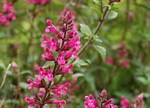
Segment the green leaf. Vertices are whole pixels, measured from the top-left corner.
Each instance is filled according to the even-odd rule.
[[[32,71],[30,70],[27,70],[23,71],[19,74],[21,75],[28,74],[32,74]]]
[[[145,9],[150,10],[150,6],[148,5],[141,4],[137,4],[137,6],[138,6]]]
[[[80,29],[82,33],[88,34],[92,34],[92,33],[90,29],[87,25],[84,24],[80,24]]]
[[[85,77],[86,82],[87,81],[93,91],[95,88],[95,80],[93,76],[90,75],[92,74],[86,74]]]
[[[137,81],[138,81],[143,84],[146,85],[148,84],[148,80],[146,78],[142,77],[137,77]]]
[[[99,5],[100,4],[100,0],[93,0],[93,2]]]
[[[21,88],[26,89],[27,89],[28,85],[28,83],[22,82],[20,82],[19,85]]]
[[[85,75],[82,73],[76,73],[72,75],[73,78],[78,77],[83,77]]]
[[[86,66],[89,64],[87,63],[83,60],[81,59],[77,59],[74,63],[74,65],[78,66],[76,67]]]
[[[50,66],[51,62],[52,61],[49,61],[45,62],[45,64],[41,67],[45,68],[48,68]]]
[[[106,58],[106,49],[105,48],[100,46],[94,45],[94,47],[101,55],[104,62]]]
[[[107,19],[110,20],[115,19],[118,15],[119,14],[115,11],[111,11],[108,15]]]
[[[6,67],[3,62],[0,61],[0,69],[1,67],[4,71],[6,68]]]

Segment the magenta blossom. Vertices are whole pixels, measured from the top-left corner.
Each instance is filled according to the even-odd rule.
[[[31,107],[38,107],[36,108],[42,107],[45,105],[51,104],[55,104],[59,105],[60,108],[64,108],[64,104],[66,104],[66,100],[58,100],[61,98],[65,95],[67,95],[68,89],[71,85],[68,81],[64,83],[60,83],[56,80],[57,75],[72,74],[73,74],[72,67],[73,69],[73,64],[68,63],[69,59],[72,58],[78,59],[78,52],[80,49],[80,39],[78,35],[77,29],[74,28],[75,23],[74,21],[75,17],[68,9],[62,16],[62,22],[60,26],[60,29],[58,29],[53,25],[52,21],[48,19],[47,22],[48,26],[46,27],[45,32],[42,37],[43,39],[43,43],[42,41],[41,46],[44,50],[44,53],[40,56],[46,61],[50,61],[51,66],[50,64],[47,68],[44,68],[40,66],[38,68],[39,74],[35,76],[35,79],[28,79],[29,84],[28,89],[32,89],[34,88],[38,89],[35,94],[37,95],[33,98],[27,98],[26,96],[25,100],[29,105]]]
[[[85,96],[85,99],[84,108],[98,108],[98,104],[93,95],[91,94],[88,95],[90,96]]]
[[[104,91],[103,89],[98,98],[100,102],[97,102],[92,94],[88,95],[90,96],[85,96],[85,99],[84,108],[117,108],[119,107],[113,104],[114,100],[113,98],[109,99],[107,99],[107,92],[104,88]]]
[[[130,62],[127,58],[128,54],[126,47],[126,45],[125,41],[122,41],[119,48],[118,47],[117,53],[117,57],[115,58],[107,57],[105,62],[107,63],[105,64],[110,64],[118,66],[121,66],[127,68],[130,66]]]
[[[114,60],[110,57],[107,57],[105,62],[107,63],[105,64],[114,64]]]
[[[129,108],[130,104],[129,100],[125,97],[124,96],[121,98],[121,102],[122,108]]]
[[[121,102],[120,101],[122,108],[143,108],[144,107],[143,100],[143,93],[139,94],[138,97],[137,95],[133,101],[129,101],[126,97],[122,97]]]
[[[0,25],[9,25],[11,21],[16,19],[16,12],[13,7],[12,4],[12,2],[8,2],[5,0],[4,0],[3,4],[3,8],[1,12],[0,10]]]

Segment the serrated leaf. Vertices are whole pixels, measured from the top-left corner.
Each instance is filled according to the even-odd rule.
[[[106,58],[106,49],[105,48],[100,46],[94,45],[94,48],[100,53],[103,60],[104,62]]]
[[[80,24],[80,29],[82,33],[88,34],[92,34],[92,33],[90,29],[87,25],[84,24]]]
[[[111,11],[108,16],[107,19],[110,20],[115,19],[118,15],[119,14],[115,11]]]

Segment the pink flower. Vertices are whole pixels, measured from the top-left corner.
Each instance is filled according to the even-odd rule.
[[[47,48],[45,49],[46,53],[42,54],[42,57],[46,60],[50,61],[54,61],[55,59],[53,55],[49,49]]]
[[[61,107],[59,108],[64,108],[64,106],[62,105],[66,104],[66,101],[64,100],[52,100],[52,104],[57,104]]]
[[[105,62],[107,63],[105,64],[114,64],[114,60],[112,59],[113,58],[107,57]]]
[[[144,107],[143,100],[143,96],[144,98],[143,93],[142,93],[140,94],[137,96],[136,96],[135,100],[134,100],[137,106],[137,108],[143,108]]]
[[[18,64],[16,62],[12,62],[11,65],[14,71],[16,71],[18,68]]]
[[[58,58],[58,64],[60,65],[64,65],[66,62],[64,57],[60,55]]]
[[[61,95],[66,95],[67,91],[67,86],[68,88],[71,84],[68,82],[64,84],[62,84],[57,86],[56,89],[53,90],[53,93],[57,95],[58,98],[61,98],[63,96]]]
[[[128,21],[132,21],[134,17],[134,13],[130,11],[126,14],[128,14]]]
[[[53,75],[50,69],[47,70],[47,71],[41,67],[39,67],[40,74],[40,78],[43,79],[46,77],[47,77],[49,82],[51,82],[53,79]]]
[[[51,82],[53,79],[54,78],[52,72],[51,73],[50,68],[47,72],[47,77],[49,82]]]
[[[38,68],[39,72],[39,74],[35,76],[35,80],[29,79],[28,80],[29,84],[28,89],[37,88],[39,92],[35,93],[36,95],[35,99],[36,101],[33,106],[40,106],[40,107],[46,104],[58,104],[61,108],[65,107],[63,105],[67,103],[64,100],[60,101],[62,100],[53,99],[55,98],[54,94],[55,95],[59,98],[63,97],[61,96],[63,95],[67,95],[68,86],[69,87],[72,85],[68,82],[67,82],[63,84],[59,84],[57,80],[56,80],[57,75],[62,75],[67,73],[67,71],[70,75],[74,72],[72,72],[73,64],[69,64],[68,61],[71,57],[79,58],[78,57],[78,52],[80,48],[80,39],[78,35],[77,36],[77,31],[74,30],[74,24],[75,24],[73,20],[75,18],[71,12],[67,10],[67,11],[62,17],[62,22],[63,22],[60,26],[59,32],[58,30],[52,23],[52,21],[48,19],[47,22],[48,26],[46,27],[44,35],[42,36],[43,40],[41,46],[44,50],[44,52],[42,55],[45,61],[51,61],[48,67],[44,68],[41,67],[41,66]],[[31,1],[36,4],[36,1]],[[51,72],[51,68],[53,68],[52,70]],[[47,36],[50,35],[50,37]],[[55,80],[53,80],[54,78],[55,78]]]
[[[123,96],[121,99],[121,102],[122,108],[129,108],[130,104],[129,100],[127,99],[125,99],[127,98]]]
[[[40,67],[36,64],[34,64],[33,69],[34,72],[38,73],[38,67]]]
[[[50,33],[51,32],[55,34],[56,36],[58,33],[58,32],[55,26],[53,25],[49,26],[47,26],[45,30],[46,33]]]
[[[5,0],[3,3],[3,9],[0,13],[0,24],[5,25],[9,25],[11,21],[16,19],[16,12],[13,7],[12,4],[12,2],[8,2]]]
[[[47,45],[50,47],[50,51],[54,51],[57,50],[58,44],[57,46],[56,40],[52,37],[51,39],[47,41]]]
[[[92,94],[89,94],[89,96],[85,96],[84,108],[97,108],[98,107],[98,103],[97,102]]]
[[[25,101],[26,102],[30,105],[32,105],[36,103],[36,100],[34,98],[30,98],[26,96],[25,97],[24,99]]]
[[[129,66],[129,60],[126,60],[124,61],[120,64],[124,67],[128,68]]]
[[[4,1],[3,5],[3,9],[7,12],[9,12],[13,10],[12,3],[13,2],[8,2]]]
[[[45,89],[44,88],[40,88],[38,95],[40,98],[43,98],[45,94]]]
[[[143,108],[144,107],[143,100],[143,93],[139,94],[138,97],[137,95],[133,101],[130,101],[124,97],[122,97],[121,102],[122,108]]]
[[[28,89],[32,89],[32,87],[39,88],[41,83],[42,82],[38,80],[34,81],[32,79],[28,79],[29,84],[30,83],[28,87]]]
[[[107,92],[104,88],[104,91],[103,89],[98,98],[100,101],[100,103],[95,100],[93,95],[91,93],[89,96],[85,96],[85,100],[86,100],[84,104],[84,108],[118,108],[118,106],[113,104],[114,100],[113,98],[112,98],[108,100],[107,97]]]
[[[69,72],[70,76],[71,75],[74,73],[72,72],[73,64],[70,64],[69,66],[62,65],[61,68],[63,73]]]

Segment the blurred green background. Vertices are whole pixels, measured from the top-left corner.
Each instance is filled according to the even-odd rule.
[[[126,58],[129,62],[129,67],[124,67],[119,65],[113,64],[108,64],[103,61],[101,56],[93,47],[92,43],[88,47],[83,53],[78,61],[75,62],[74,74],[73,77],[79,77],[76,83],[79,87],[73,96],[66,108],[83,108],[84,102],[84,96],[90,93],[97,95],[101,90],[105,88],[108,92],[110,97],[114,97],[117,104],[120,105],[119,103],[121,96],[125,96],[131,100],[138,94],[144,92],[144,108],[149,108],[150,104],[150,0],[121,0],[121,2],[115,4],[112,9],[113,11],[117,12],[117,17],[111,20],[107,19],[105,23],[102,27],[97,34],[98,38],[102,40],[102,43],[97,43],[103,46],[107,51],[107,57],[111,57],[117,63],[117,58],[118,50],[122,41],[125,41],[128,55]],[[42,39],[42,35],[44,32],[46,25],[46,19],[48,18],[52,20],[54,24],[57,24],[60,14],[63,10],[65,6],[66,7],[73,11],[76,16],[76,23],[78,24],[79,32],[79,37],[80,35],[82,46],[87,40],[88,36],[81,33],[79,24],[85,24],[89,26],[92,32],[94,31],[101,15],[99,8],[92,0],[52,0],[46,6],[40,5],[35,6],[27,3],[23,0],[14,0],[13,6],[17,13],[16,20],[11,22],[10,26],[0,26],[0,84],[4,79],[5,74],[6,76],[5,83],[0,90],[0,103],[4,102],[3,103],[3,108],[24,108],[26,105],[24,101],[24,95],[31,95],[31,92],[27,88],[27,84],[26,82],[27,78],[32,77],[36,74],[34,67],[37,65],[45,65],[41,57],[43,50],[40,46]],[[6,75],[6,70],[8,66],[11,62],[16,62],[18,65],[17,72],[11,67]],[[3,1],[4,0],[0,0],[0,10],[2,9]],[[108,4],[108,0],[103,0],[104,6]],[[67,76],[66,79],[71,81],[71,76]]]

